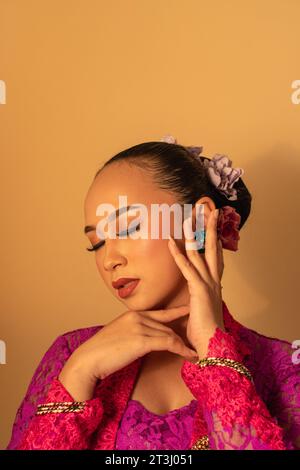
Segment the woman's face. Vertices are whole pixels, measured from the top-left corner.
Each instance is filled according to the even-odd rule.
[[[115,212],[119,207],[119,196],[127,196],[127,205],[136,204],[142,204],[148,208],[146,219],[140,218],[140,212],[122,213],[116,220],[116,233],[125,233],[131,223],[130,227],[135,227],[140,220],[141,227],[145,227],[145,219],[149,220],[145,238],[138,238],[134,239],[129,237],[123,239],[106,236],[103,245],[94,252],[97,268],[103,280],[112,294],[122,302],[128,310],[153,310],[186,304],[189,300],[187,283],[175,262],[168,248],[168,238],[162,238],[162,214],[159,218],[158,238],[151,238],[151,204],[166,204],[170,206],[178,201],[174,195],[157,187],[153,182],[151,177],[141,169],[123,162],[116,162],[106,167],[99,173],[89,189],[84,202],[85,225],[94,226],[108,217],[108,212],[100,216],[95,214],[97,207],[101,204],[111,204]],[[122,277],[137,278],[141,280],[132,293],[126,298],[119,297],[118,290],[112,287],[112,282]],[[100,242],[95,229],[86,233],[91,247]],[[174,237],[174,214],[170,211],[170,233]],[[178,246],[184,246],[183,239],[177,241]],[[125,224],[127,216],[127,223],[119,228],[120,223]],[[140,230],[135,235],[139,234]]]

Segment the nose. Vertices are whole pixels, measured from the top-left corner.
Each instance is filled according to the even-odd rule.
[[[106,244],[104,248],[105,250],[105,255],[103,261],[104,270],[109,271],[113,270],[116,266],[121,265],[125,265],[127,264],[127,260],[125,256],[123,256],[117,248],[117,245],[115,244],[113,249],[113,245],[112,244],[109,248],[109,242],[106,241]]]
[[[119,261],[116,260],[112,260],[112,259],[104,263],[104,269],[107,271],[112,271],[115,267],[119,265],[123,265],[123,263]]]

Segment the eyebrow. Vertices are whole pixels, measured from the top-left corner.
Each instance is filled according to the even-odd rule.
[[[107,219],[108,222],[115,219],[117,217],[121,214],[125,212],[129,209],[137,208],[140,206],[136,205],[127,205],[129,206],[124,206],[121,208],[116,210],[115,212],[111,213]],[[84,228],[84,234],[88,233],[88,232],[96,230],[96,227],[92,225],[86,225]]]

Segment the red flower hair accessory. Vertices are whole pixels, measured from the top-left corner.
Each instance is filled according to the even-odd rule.
[[[239,233],[239,228],[241,217],[232,206],[224,206],[219,209],[219,214],[217,226],[217,235],[220,240],[221,238],[223,248],[233,251],[238,251],[238,242],[240,238]]]

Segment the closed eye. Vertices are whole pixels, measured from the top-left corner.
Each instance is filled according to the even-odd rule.
[[[103,241],[102,241],[98,243],[97,244],[92,246],[92,248],[86,248],[87,251],[95,251],[102,247],[103,246],[105,242]],[[140,228],[140,223],[139,223],[129,231],[127,230],[122,232],[116,235],[118,235],[118,236],[126,234],[128,235],[135,230],[139,230]]]

